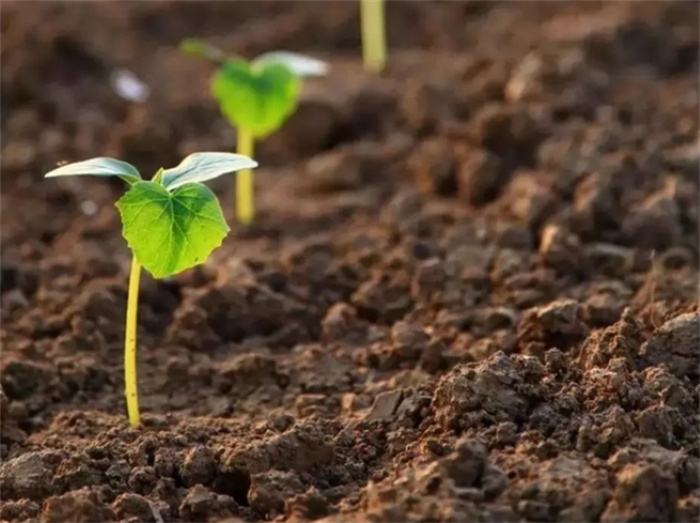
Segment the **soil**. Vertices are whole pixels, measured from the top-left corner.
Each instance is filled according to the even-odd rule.
[[[1,520],[58,522],[137,521],[698,521],[700,509],[699,264],[698,4],[694,2],[388,2],[389,64],[381,75],[363,72],[359,59],[358,2],[2,2],[2,409]],[[178,40],[195,35],[246,57],[277,48],[308,53],[331,62],[329,77],[307,82],[299,109],[283,129],[257,147],[257,220],[248,229],[234,223],[230,177],[212,182],[233,227],[228,239],[207,263],[170,280],[143,278],[139,322],[139,380],[144,426],[129,428],[123,397],[122,348],[129,255],[114,205],[123,183],[89,179],[42,180],[55,163],[105,155],[126,159],[149,173],[197,150],[229,150],[236,141],[207,92],[211,65],[178,53]],[[112,91],[108,78],[117,67],[131,69],[150,86],[152,97],[144,104],[126,102]]]

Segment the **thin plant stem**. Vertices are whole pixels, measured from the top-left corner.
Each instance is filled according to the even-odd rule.
[[[385,12],[384,0],[360,0],[361,14],[361,25],[363,49],[363,61],[366,69],[372,71],[381,71],[384,67],[386,60]]]
[[[245,169],[237,172],[235,176],[236,184],[236,210],[238,221],[246,225],[250,224],[253,220],[254,214],[254,183],[252,169]],[[237,153],[252,158],[254,151],[254,138],[252,133],[245,129],[239,128],[237,132]]]
[[[137,383],[136,352],[137,328],[137,315],[141,266],[134,256],[132,262],[129,280],[127,304],[124,363],[125,391],[128,417],[130,424],[135,427],[140,424],[140,416],[138,400]]]

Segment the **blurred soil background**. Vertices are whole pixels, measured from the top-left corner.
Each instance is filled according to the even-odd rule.
[[[698,4],[694,2],[387,2],[389,65],[381,75],[366,74],[361,68],[358,1],[114,2],[2,2],[1,97],[1,411],[0,520],[9,522],[186,521],[697,521],[700,508],[699,454],[698,175]],[[259,145],[256,176],[259,216],[247,230],[233,222],[231,177],[213,182],[234,230],[207,264],[165,281],[143,277],[139,322],[139,377],[144,427],[128,428],[123,398],[122,348],[129,256],[114,203],[124,189],[120,181],[41,178],[59,162],[113,155],[151,173],[197,150],[232,150],[236,138],[208,94],[212,65],[180,54],[177,43],[192,35],[248,57],[283,48],[330,61],[328,77],[307,82],[299,110],[282,130]],[[111,88],[109,78],[119,67],[131,70],[149,86],[152,96],[143,105],[124,101]]]

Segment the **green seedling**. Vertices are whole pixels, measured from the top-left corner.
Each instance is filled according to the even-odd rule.
[[[264,54],[250,61],[229,54],[198,39],[190,38],[182,41],[179,48],[188,54],[206,58],[217,63],[219,67],[211,81],[212,94],[219,104],[221,113],[237,131],[237,153],[253,157],[255,140],[264,138],[277,130],[296,110],[303,77],[320,76],[327,72],[327,65],[315,59],[289,52],[273,52]],[[242,224],[250,224],[254,216],[253,178],[250,170],[245,169],[236,174],[236,216]]]
[[[136,167],[120,160],[104,157],[100,157],[61,166],[45,174],[46,178],[87,175],[122,178],[128,185],[128,190],[116,203],[123,225],[123,235],[133,253],[128,290],[126,318],[124,363],[125,391],[128,417],[132,426],[138,425],[140,421],[137,387],[136,356],[137,315],[140,274],[142,266],[156,278],[163,278],[174,275],[205,261],[214,249],[220,246],[229,230],[216,195],[202,183],[228,173],[257,167],[257,162],[243,155],[220,152],[201,152],[189,155],[177,167],[166,169],[161,168],[150,181],[142,178]]]
[[[363,53],[363,62],[366,70],[377,72],[381,71],[385,67],[386,57],[385,12],[384,0],[360,0],[361,18],[361,26]]]

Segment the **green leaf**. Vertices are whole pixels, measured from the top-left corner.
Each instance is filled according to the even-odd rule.
[[[164,170],[160,180],[166,189],[171,190],[186,184],[207,181],[222,175],[244,169],[257,167],[258,163],[246,156],[227,152],[197,152],[186,157],[178,166]]]
[[[246,129],[257,138],[263,138],[278,129],[291,114],[296,110],[301,81],[287,66],[279,63],[263,63],[252,66],[242,60],[227,60],[213,77],[212,92],[219,102],[221,111],[233,126]]]
[[[277,63],[285,66],[294,74],[298,77],[305,77],[324,76],[328,71],[328,64],[324,62],[314,58],[300,54],[284,51],[272,51],[259,56],[253,61],[254,67],[263,64]]]
[[[223,62],[226,58],[226,54],[221,50],[200,39],[194,38],[186,38],[181,41],[178,48],[186,54],[206,58],[218,62]]]
[[[210,189],[199,183],[183,185],[170,192],[159,184],[149,181],[142,181],[133,185],[116,204],[123,222],[123,234],[138,262],[157,279],[173,275],[204,262],[213,250],[219,246],[229,230],[217,199]]]
[[[162,185],[163,184],[162,180],[165,170],[161,167],[156,173],[153,177],[151,181],[158,184]]]
[[[88,175],[108,177],[109,176],[116,176],[121,178],[131,185],[141,180],[141,176],[138,170],[132,165],[123,161],[107,157],[99,157],[68,164],[59,167],[45,174],[45,178],[49,178],[63,176],[73,176]]]

